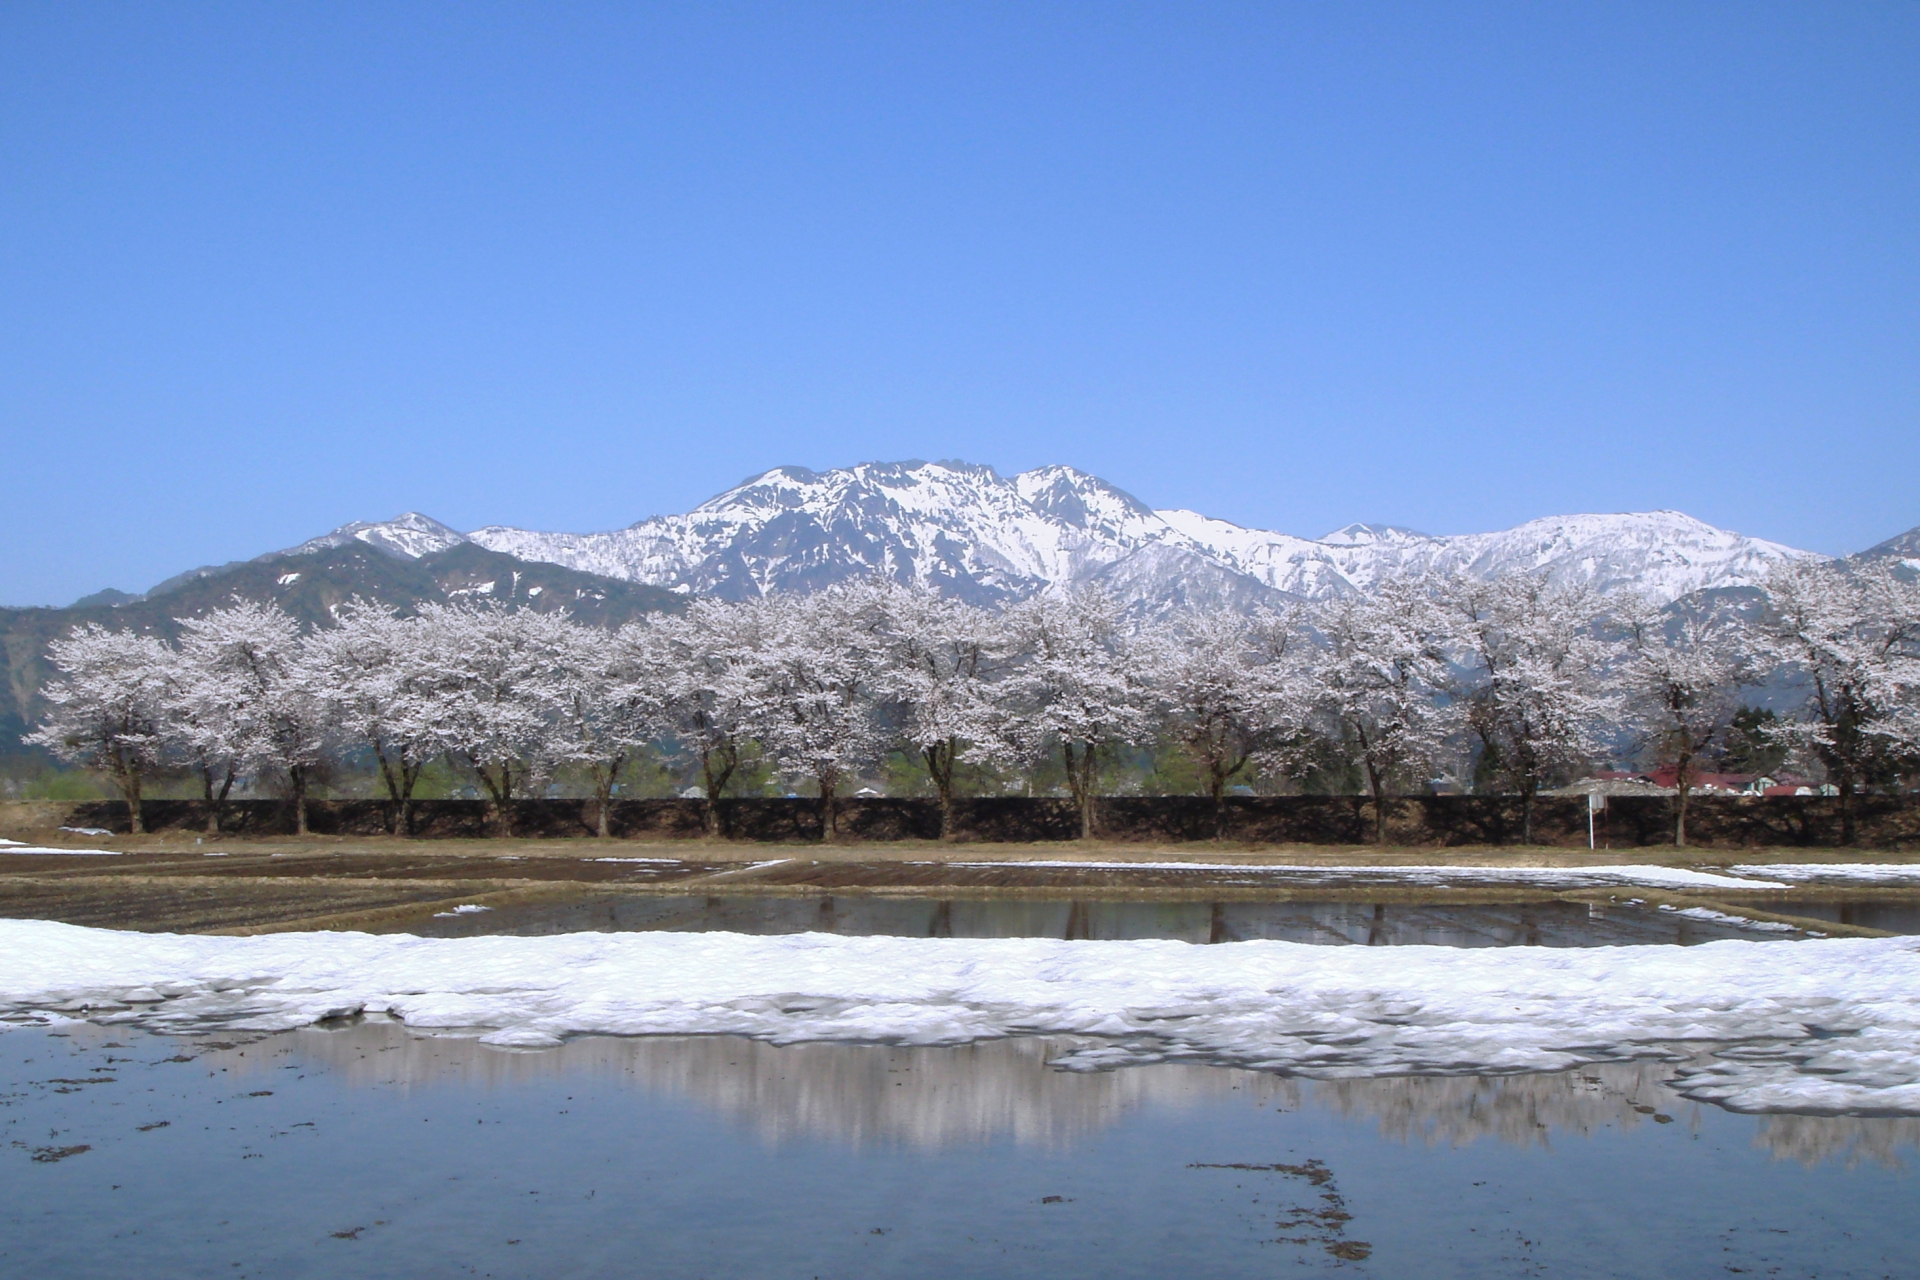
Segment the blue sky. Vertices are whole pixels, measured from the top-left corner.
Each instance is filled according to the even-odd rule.
[[[1920,520],[1920,4],[1608,4],[234,5],[10,5],[0,10],[0,430],[5,447],[0,603],[52,603],[286,545],[345,521],[419,509],[455,524],[595,530],[682,509],[770,465],[957,457],[1013,470],[1068,462],[1163,505],[1311,536],[1361,518],[1452,534],[1571,511],[1677,508],[1724,526],[1823,551],[1857,550]]]

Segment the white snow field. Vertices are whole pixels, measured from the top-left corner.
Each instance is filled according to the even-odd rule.
[[[1545,1071],[1596,1061],[1671,1056],[1682,1093],[1741,1111],[1920,1114],[1920,939],[1844,939],[1571,949],[1334,948],[1262,940],[1205,946],[1172,941],[969,940],[708,933],[591,933],[439,939],[342,933],[281,934],[246,938],[138,934],[36,921],[0,920],[0,1009],[17,1021],[47,1011],[169,1031],[286,1029],[360,1011],[390,1013],[414,1027],[532,1049],[583,1034],[734,1034],[776,1042],[819,1040],[943,1045],[1028,1033],[1086,1038],[1059,1066],[1089,1070],[1167,1059],[1211,1061],[1317,1077]]]

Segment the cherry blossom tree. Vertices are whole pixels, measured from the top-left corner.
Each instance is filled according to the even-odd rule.
[[[662,727],[697,764],[703,786],[706,831],[711,838],[722,835],[720,801],[739,769],[755,748],[749,719],[750,661],[766,641],[762,631],[772,615],[770,610],[739,607],[711,599],[693,601],[682,616],[651,619],[646,637],[654,650],[652,660],[663,676]]]
[[[205,833],[217,834],[233,786],[246,769],[256,764],[264,712],[255,683],[233,667],[217,636],[220,626],[186,619],[177,648],[167,655],[163,718],[168,755],[183,759],[200,780],[207,809]]]
[[[1214,809],[1214,840],[1222,839],[1226,828],[1226,789],[1262,756],[1273,752],[1300,728],[1306,703],[1296,662],[1304,635],[1298,619],[1266,611],[1250,617],[1233,610],[1212,610],[1174,616],[1147,630],[1139,639],[1137,663],[1163,732],[1191,760],[1206,781]]]
[[[584,766],[593,780],[597,836],[608,839],[612,793],[628,763],[664,730],[670,683],[659,662],[659,649],[644,622],[631,622],[610,633],[574,625],[567,627],[556,707],[556,720],[548,749],[551,760]]]
[[[121,794],[129,808],[131,833],[144,833],[141,802],[143,781],[160,765],[164,730],[163,718],[170,660],[168,650],[154,637],[126,631],[111,631],[89,622],[48,645],[52,662],[63,674],[40,691],[49,707],[40,726],[23,740],[45,748],[59,759],[100,772]]]
[[[1521,575],[1490,582],[1459,577],[1440,592],[1448,646],[1456,650],[1467,672],[1466,686],[1458,692],[1468,728],[1480,743],[1483,761],[1506,788],[1522,797],[1522,843],[1532,844],[1535,800],[1543,788],[1604,750],[1603,732],[1618,715],[1617,703],[1605,693],[1596,677],[1611,665],[1609,646],[1601,637],[1599,602],[1590,590],[1577,584],[1553,584],[1543,577]]]
[[[1010,643],[1007,626],[998,614],[938,594],[924,587],[887,585],[872,587],[880,615],[877,693],[898,715],[898,739],[933,784],[940,806],[940,839],[952,840],[956,768],[963,763],[988,764],[1007,761],[1012,755],[995,712],[996,681],[1007,665]]]
[[[1664,610],[1646,599],[1628,596],[1616,603],[1611,614],[1624,637],[1627,656],[1611,672],[1621,695],[1625,722],[1640,735],[1658,759],[1676,769],[1675,845],[1686,847],[1689,800],[1701,768],[1723,744],[1742,705],[1742,690],[1755,680],[1740,622],[1732,613],[1713,609]]]
[[[182,631],[182,658],[215,699],[227,700],[233,731],[243,736],[244,759],[254,769],[283,778],[294,807],[296,832],[308,834],[308,792],[315,772],[324,761],[329,737],[326,707],[309,668],[298,624],[278,606],[237,599],[233,604],[192,619],[177,619]]]
[[[558,707],[564,699],[565,667],[570,650],[569,624],[564,614],[518,609],[429,604],[420,611],[423,662],[438,737],[452,759],[469,771],[489,799],[495,832],[511,835],[512,805],[546,769]]]
[[[1458,705],[1443,700],[1449,676],[1442,643],[1444,627],[1426,582],[1395,581],[1383,584],[1370,595],[1334,599],[1316,611],[1314,622],[1324,643],[1306,657],[1305,673],[1313,692],[1312,718],[1328,743],[1349,753],[1364,775],[1373,802],[1375,843],[1384,843],[1386,800],[1390,789],[1414,774],[1426,775],[1459,722]]]
[[[1920,687],[1920,585],[1902,577],[1884,562],[1847,567],[1799,559],[1779,565],[1766,583],[1768,608],[1761,628],[1767,657],[1797,674],[1808,695],[1798,715],[1779,722],[1777,732],[1794,749],[1817,760],[1839,793],[1843,844],[1856,842],[1855,794],[1879,775],[1892,773],[1899,759],[1920,750],[1915,703]]]
[[[881,619],[874,594],[855,585],[835,585],[808,596],[771,596],[733,607],[759,614],[758,642],[735,673],[746,721],[785,773],[811,779],[819,788],[823,840],[838,840],[837,796],[842,780],[878,757],[884,740],[877,720],[874,684],[879,664]]]
[[[379,606],[355,600],[337,610],[335,626],[314,632],[307,639],[308,666],[311,682],[325,715],[344,740],[364,745],[372,752],[390,803],[393,835],[411,836],[413,794],[423,769],[444,751],[423,648],[425,627],[415,619],[401,618]]]
[[[1080,839],[1091,839],[1095,832],[1099,758],[1117,747],[1148,740],[1153,724],[1146,709],[1144,683],[1119,602],[1105,592],[1092,588],[1039,596],[1009,608],[1006,621],[1021,659],[1004,686],[1010,696],[997,707],[1004,735],[1032,757],[1060,751],[1070,791],[1079,813]]]

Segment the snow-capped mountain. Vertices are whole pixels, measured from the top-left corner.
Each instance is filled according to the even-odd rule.
[[[1751,584],[1776,560],[1812,554],[1715,528],[1677,512],[1551,517],[1494,533],[1437,538],[1395,526],[1354,524],[1315,540],[1248,528],[1185,510],[1156,510],[1091,474],[1050,466],[1008,477],[962,462],[868,463],[824,472],[784,466],[756,476],[681,515],[655,516],[618,531],[587,534],[546,533],[492,525],[464,535],[415,512],[385,523],[353,523],[293,550],[300,551],[360,541],[409,559],[464,541],[522,558],[697,594],[737,599],[773,591],[807,590],[873,572],[933,585],[975,602],[1017,598],[1053,585],[1097,580],[1148,611],[1176,604],[1255,604],[1368,590],[1387,579],[1434,570],[1492,579],[1513,572],[1542,572],[1607,591],[1640,590],[1666,602],[1700,588]]]
[[[436,520],[416,512],[409,512],[385,522],[353,522],[294,547],[281,554],[303,554],[346,545],[358,541],[404,559],[417,559],[469,541],[466,535]]]

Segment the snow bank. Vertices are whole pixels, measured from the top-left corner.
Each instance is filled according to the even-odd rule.
[[[1779,880],[1803,883],[1808,882],[1899,884],[1920,883],[1920,864],[1845,863],[1841,864],[1780,864],[1735,866],[1729,869],[1735,874],[1770,877]]]
[[[441,939],[325,932],[236,938],[125,933],[35,921],[0,921],[0,1011],[62,1011],[167,1030],[285,1029],[359,1011],[389,1012],[410,1024],[511,1046],[546,1046],[577,1034],[735,1034],[784,1043],[811,1039],[943,1045],[1025,1033],[1086,1038],[1060,1065],[1087,1070],[1167,1059],[1210,1061],[1318,1077],[1551,1070],[1587,1062],[1667,1055],[1674,1041],[1720,1046],[1677,1067],[1681,1092],[1740,1110],[1920,1114],[1920,938],[1572,949],[1330,948],[1266,940],[1203,947],[1174,941],[977,940],[643,933]]]
[[[120,851],[100,849],[84,849],[40,846],[32,846],[9,840],[0,840],[0,855],[62,855],[85,856],[121,856]]]
[[[1490,884],[1522,884],[1563,888],[1604,887],[1618,885],[1682,888],[1787,888],[1786,884],[1655,865],[1617,865],[1553,868],[1527,867],[1479,867],[1444,865],[1338,866],[1116,861],[1011,860],[914,864],[991,868],[1054,868],[1108,870],[1174,870],[1284,877],[1310,883],[1335,883],[1354,880],[1404,882],[1411,885]],[[1769,868],[1734,868],[1758,876]]]
[[[1661,904],[1658,910],[1685,918],[1708,922],[1734,924],[1749,930],[1780,932],[1798,932],[1797,926],[1780,922],[1758,920],[1700,907],[1678,908],[1668,904]],[[1816,933],[1812,936],[1826,936]]]

